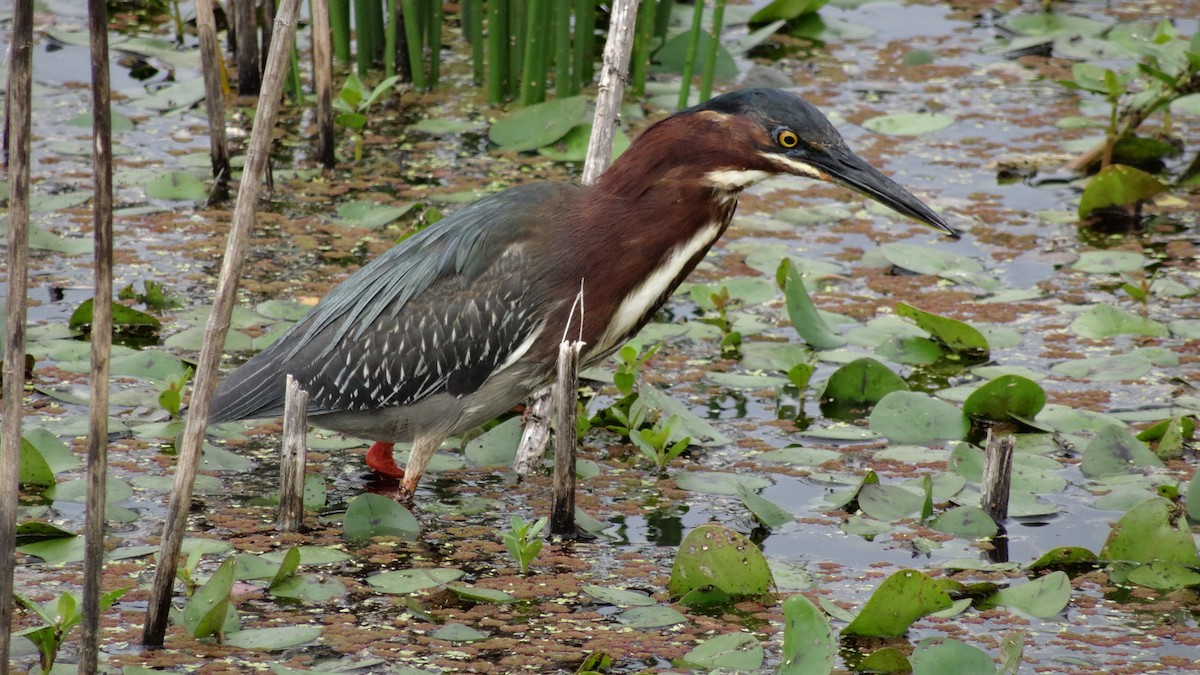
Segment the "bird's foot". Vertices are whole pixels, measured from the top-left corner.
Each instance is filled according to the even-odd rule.
[[[405,478],[405,471],[397,465],[394,459],[392,443],[382,442],[376,442],[369,448],[365,461],[368,467],[377,473],[385,477],[396,480],[401,480]]]

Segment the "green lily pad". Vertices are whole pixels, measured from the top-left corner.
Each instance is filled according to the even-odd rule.
[[[1124,353],[1101,357],[1070,360],[1059,363],[1051,368],[1052,372],[1083,380],[1102,382],[1107,381],[1127,381],[1139,379],[1145,375],[1152,369],[1153,365],[1147,358],[1135,353]]]
[[[874,593],[851,623],[842,629],[842,634],[867,637],[895,638],[904,635],[913,623],[928,614],[949,608],[952,602],[943,585],[939,582],[916,570],[901,570],[888,577]]]
[[[381,592],[397,594],[405,594],[445,585],[458,579],[464,575],[462,570],[450,568],[421,568],[413,569],[388,571],[367,578],[368,584]]]
[[[1152,175],[1133,167],[1119,164],[1111,164],[1093,176],[1085,187],[1081,197],[1078,212],[1081,219],[1085,218],[1097,209],[1113,207],[1129,207],[1148,200],[1166,190],[1166,186]]]
[[[960,675],[966,673],[992,673],[996,672],[994,663],[989,655],[978,648],[952,638],[939,636],[926,638],[917,644],[908,660],[914,675]]]
[[[923,496],[901,487],[893,485],[884,485],[876,483],[867,483],[862,485],[856,497],[859,508],[869,517],[886,522],[893,522],[914,514],[921,509],[924,501]]]
[[[895,391],[885,396],[875,407],[869,419],[869,428],[897,443],[920,444],[940,440],[958,440],[965,438],[970,426],[968,418],[957,407],[924,394],[906,391]]]
[[[489,130],[489,139],[503,150],[516,152],[532,150],[554,143],[563,137],[583,120],[587,99],[581,95],[569,98],[557,99],[517,109],[495,122]]]
[[[473,466],[485,467],[490,466],[510,466],[515,458],[517,449],[523,432],[523,428],[519,417],[513,417],[491,429],[467,443],[464,449],[464,454]]]
[[[1049,618],[1059,615],[1066,606],[1070,599],[1071,588],[1070,581],[1066,573],[1060,570],[1024,584],[1018,584],[998,591],[981,602],[981,608],[1001,606],[1011,607],[1029,615],[1041,618]]]
[[[1074,15],[1056,12],[1054,13],[1041,12],[1030,14],[1012,14],[1003,21],[1004,26],[1015,33],[1026,36],[1055,37],[1067,35],[1099,35],[1110,27],[1107,23]]]
[[[758,639],[751,633],[739,632],[720,635],[702,642],[683,656],[677,665],[702,669],[729,669],[737,671],[757,671],[762,665],[764,658],[764,651]]]
[[[964,353],[981,358],[986,358],[990,350],[987,340],[979,330],[965,323],[946,317],[926,312],[905,303],[897,303],[896,314],[912,319],[922,329],[926,331],[936,340],[940,342],[953,352]]]
[[[350,500],[344,519],[344,536],[348,541],[359,542],[378,536],[393,536],[405,539],[415,539],[420,531],[419,524],[409,510],[391,499],[377,494],[369,493],[360,495]]]
[[[161,326],[161,322],[155,317],[146,313],[112,301],[111,308],[112,322],[116,331],[124,327],[132,327],[156,330]],[[93,299],[89,299],[82,302],[73,312],[68,322],[71,329],[77,329],[83,326],[90,326],[93,321]]]
[[[860,358],[843,365],[832,374],[826,384],[822,396],[822,402],[827,402],[842,407],[852,407],[856,406],[869,407],[874,405],[887,395],[895,391],[908,391],[908,385],[902,378],[877,360],[870,358]]]
[[[461,623],[450,623],[442,626],[429,635],[433,638],[458,643],[466,643],[479,641],[487,638],[488,634],[477,630]]]
[[[1138,252],[1119,250],[1101,250],[1082,252],[1079,257],[1070,267],[1075,270],[1091,273],[1109,274],[1139,271],[1147,265],[1147,258]]]
[[[756,519],[769,529],[776,529],[794,520],[793,516],[784,509],[773,502],[747,489],[743,485],[739,485],[737,493],[745,506],[749,509]]]
[[[190,173],[178,171],[173,171],[160,174],[151,180],[146,186],[146,195],[151,199],[156,199],[178,201],[204,201],[208,199],[209,189],[205,181]]]
[[[1100,429],[1084,449],[1080,469],[1085,476],[1093,478],[1134,473],[1142,467],[1164,467],[1162,461],[1149,450],[1145,443],[1139,440],[1125,427],[1117,425],[1109,425]]]
[[[668,587],[672,597],[678,598],[694,590],[711,586],[734,598],[757,596],[767,593],[773,584],[770,569],[758,547],[743,535],[717,524],[706,524],[693,529],[682,541],[674,562]]]
[[[1165,592],[1172,592],[1183,588],[1200,586],[1200,574],[1186,566],[1175,563],[1158,561],[1139,566],[1129,571],[1126,579],[1130,582],[1142,586]]]
[[[831,672],[836,662],[838,643],[828,622],[817,607],[804,596],[798,594],[789,597],[783,602],[784,630],[782,661],[778,671],[778,675],[824,675]]]
[[[1070,324],[1071,329],[1081,337],[1098,340],[1126,334],[1144,335],[1155,337],[1165,337],[1169,335],[1167,327],[1159,322],[1146,318],[1111,305],[1104,304],[1091,306]]]
[[[554,161],[579,163],[585,161],[590,140],[592,125],[585,123],[575,127],[555,143],[538,148],[538,153]],[[614,159],[622,154],[631,144],[631,139],[618,127],[613,136],[611,150]]]
[[[963,412],[973,417],[996,421],[1021,420],[1033,420],[1045,405],[1046,397],[1044,390],[1036,382],[1017,375],[1003,375],[977,388],[966,400],[963,405]]]
[[[951,126],[955,121],[955,117],[951,114],[924,112],[915,112],[911,113],[900,113],[880,116],[868,119],[862,123],[863,128],[886,135],[915,136],[936,132]]]
[[[320,637],[322,627],[307,625],[277,627],[239,630],[228,635],[225,639],[225,644],[244,649],[257,649],[271,651],[280,651],[305,644],[313,641]]]
[[[1030,571],[1087,565],[1094,566],[1098,560],[1096,554],[1086,548],[1069,546],[1055,548],[1045,553],[1027,566]]]
[[[411,203],[400,205],[384,204],[379,202],[367,200],[357,200],[341,204],[337,209],[337,223],[341,225],[371,229],[380,228],[391,223],[407,214],[415,205]]]
[[[617,606],[649,606],[657,604],[653,598],[645,594],[629,590],[588,584],[582,587],[583,592],[604,603]]]
[[[658,605],[643,607],[633,607],[621,613],[617,618],[624,624],[632,628],[643,629],[651,629],[662,628],[687,623],[687,618],[678,611],[670,607]]]
[[[672,476],[676,484],[680,489],[707,494],[728,495],[736,495],[742,490],[756,491],[772,485],[771,481],[765,477],[753,475],[718,472],[694,471],[679,471]]]
[[[1191,566],[1200,565],[1200,560],[1195,543],[1180,510],[1170,501],[1161,497],[1153,497],[1137,505],[1124,515],[1114,527],[1099,554],[1101,558],[1111,561],[1144,562],[1164,561]]]
[[[998,531],[998,526],[991,516],[978,507],[968,506],[957,506],[935,517],[929,524],[930,529],[966,539],[987,539],[995,536]]]
[[[957,282],[971,284],[988,291],[998,289],[999,282],[986,274],[982,264],[973,259],[946,251],[923,246],[903,243],[888,243],[879,246],[879,252],[889,262],[897,267],[917,273],[931,275]]]

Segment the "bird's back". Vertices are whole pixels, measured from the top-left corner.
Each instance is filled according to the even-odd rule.
[[[526,257],[528,245],[544,235],[546,223],[538,217],[575,198],[582,188],[567,183],[540,183],[516,187],[480,200],[407,239],[346,279],[278,340],[225,378],[213,399],[210,423],[282,415],[286,374],[293,374],[310,395],[309,414],[318,415],[411,405],[444,393],[460,398],[478,389],[489,377],[503,368],[539,328],[545,301],[538,279],[532,278]]]

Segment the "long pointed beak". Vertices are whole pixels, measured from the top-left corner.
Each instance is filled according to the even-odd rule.
[[[960,238],[960,233],[946,223],[941,217],[905,188],[880,172],[865,161],[847,150],[834,150],[832,154],[824,155],[818,158],[806,157],[802,163],[819,170],[822,179],[856,191],[902,214],[924,223],[951,237]]]

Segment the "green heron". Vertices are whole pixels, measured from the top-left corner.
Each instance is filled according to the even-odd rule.
[[[285,374],[291,373],[309,394],[308,420],[316,426],[377,441],[366,455],[369,468],[403,480],[402,489],[411,497],[433,454],[447,437],[481,426],[553,380],[559,343],[566,335],[586,342],[580,364],[594,364],[616,350],[651,318],[728,227],[743,189],[772,175],[792,174],[845,186],[953,237],[958,234],[919,199],[852,153],[834,127],[816,108],[792,94],[766,88],[729,92],[651,125],[591,188],[567,183],[538,183],[515,187],[479,200],[403,241],[346,279],[282,337],[225,378],[212,403],[211,422],[280,416],[284,407]],[[392,442],[413,441],[404,472],[393,463]],[[585,311],[573,313],[575,299],[581,292]]]

